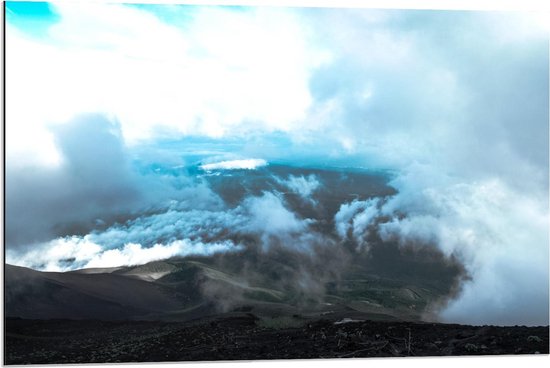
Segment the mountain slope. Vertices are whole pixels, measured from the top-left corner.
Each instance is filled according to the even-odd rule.
[[[401,272],[381,272],[371,267],[367,261],[359,259],[349,266],[337,279],[314,283],[309,290],[304,280],[294,279],[290,271],[294,265],[292,259],[288,258],[285,263],[276,258],[265,258],[258,262],[241,254],[216,257],[190,258],[151,262],[144,265],[106,269],[80,270],[69,272],[42,272],[6,264],[6,316],[11,317],[46,319],[54,318],[115,320],[126,319],[171,320],[187,320],[237,310],[248,310],[260,316],[274,317],[300,315],[313,317],[327,315],[360,318],[367,315],[377,319],[421,320],[432,304],[449,295],[451,287],[446,280],[434,280],[429,277],[396,277]]]
[[[82,319],[89,318],[112,319],[125,319],[144,315],[148,313],[171,310],[180,306],[181,302],[169,295],[168,290],[161,286],[133,278],[111,273],[97,273],[91,274],[68,272],[69,273],[41,272],[15,266],[5,265],[5,281],[6,315],[25,318],[65,318]]]

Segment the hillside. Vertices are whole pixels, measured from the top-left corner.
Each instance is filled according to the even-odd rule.
[[[418,320],[428,317],[431,310],[452,291],[452,276],[446,280],[437,262],[433,262],[434,271],[443,275],[436,279],[429,276],[430,264],[423,261],[425,275],[416,271],[413,278],[400,267],[398,272],[382,272],[368,262],[357,260],[335,279],[312,283],[308,290],[308,280],[284,279],[295,266],[291,257],[283,255],[255,259],[253,254],[237,254],[215,257],[199,257],[152,262],[144,265],[109,269],[87,269],[68,272],[41,272],[6,264],[6,317],[38,319],[67,318],[72,319],[133,320],[186,320],[236,310],[247,310],[259,315],[275,316],[299,313],[314,316],[332,314],[347,317],[365,314],[381,319]]]

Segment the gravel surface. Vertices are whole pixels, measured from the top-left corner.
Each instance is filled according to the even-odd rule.
[[[549,327],[504,327],[402,322],[361,321],[344,319],[339,321],[329,320],[305,321],[298,327],[265,327],[265,322],[250,313],[239,316],[206,319],[192,322],[151,322],[129,321],[124,322],[8,319],[6,323],[6,341],[5,364],[21,364],[129,362],[191,361],[326,358],[428,356],[515,354],[549,354]]]

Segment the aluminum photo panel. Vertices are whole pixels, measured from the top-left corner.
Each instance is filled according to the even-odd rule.
[[[548,354],[549,221],[549,64],[548,29],[540,14],[526,12],[159,4],[130,4],[99,2],[9,2],[4,3],[5,21],[5,364],[36,364],[205,361],[526,354]]]

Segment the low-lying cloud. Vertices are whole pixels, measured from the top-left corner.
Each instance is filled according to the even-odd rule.
[[[385,201],[378,200],[356,201],[342,205],[335,218],[336,230],[341,238],[353,237],[358,245],[363,245],[366,237],[373,232],[384,242],[397,241],[402,247],[435,247],[448,256],[457,257],[464,265],[471,279],[463,284],[460,296],[443,307],[439,317],[446,321],[482,324],[509,324],[512,319],[515,324],[547,324],[549,275],[547,264],[549,254],[548,245],[548,217],[546,204],[528,195],[516,192],[500,180],[427,188],[415,193],[399,193]],[[486,309],[479,310],[480,299]]]
[[[299,195],[302,199],[311,203],[315,205],[317,201],[311,196],[322,187],[322,185],[316,176],[311,174],[307,176],[302,175],[298,176],[294,175],[290,175],[286,180],[279,179],[277,178],[279,184],[283,185],[287,189],[293,193]]]
[[[233,160],[217,162],[205,164],[200,165],[200,168],[205,171],[220,170],[235,170],[240,169],[249,170],[253,170],[267,165],[267,161],[263,159],[242,159],[240,160]]]
[[[263,252],[269,252],[271,247],[281,247],[294,252],[312,253],[314,246],[324,242],[321,236],[309,227],[315,220],[301,218],[285,206],[285,202],[278,193],[264,192],[261,196],[249,196],[238,206],[232,209],[224,206],[212,206],[207,209],[197,209],[183,201],[175,201],[166,208],[151,214],[142,214],[123,223],[115,223],[103,230],[94,230],[83,236],[76,235],[61,237],[47,242],[35,243],[26,250],[20,250],[14,247],[9,248],[7,254],[7,262],[13,264],[46,271],[64,271],[90,267],[112,267],[136,265],[176,256],[197,255],[207,256],[217,253],[245,249],[236,239],[253,236],[257,241],[247,245]]]
[[[379,207],[380,199],[376,198],[363,201],[356,200],[350,203],[343,203],[335,216],[336,233],[344,240],[352,238],[358,246],[356,247],[368,250],[368,243],[367,239],[371,230],[369,228],[380,215],[380,211]]]
[[[73,236],[53,240],[44,244],[36,245],[34,249],[25,253],[8,252],[7,259],[10,264],[46,271],[62,272],[85,268],[103,268],[141,265],[149,262],[177,257],[182,257],[194,255],[209,256],[218,253],[241,251],[244,247],[235,244],[228,240],[216,243],[193,242],[187,239],[179,240],[166,244],[157,243],[150,247],[144,247],[140,244],[132,243],[127,243],[120,248],[109,249],[90,240],[89,236],[83,237]]]
[[[144,212],[166,208],[173,203],[183,206],[191,206],[196,209],[219,208],[221,201],[203,182],[197,182],[184,175],[174,176],[155,172],[152,168],[138,168],[132,152],[124,145],[118,123],[101,114],[84,114],[52,129],[57,146],[62,153],[62,160],[59,166],[38,167],[13,165],[9,159],[6,166],[6,220],[6,242],[9,249],[21,248],[65,235],[83,235],[102,224],[110,224],[138,217]]]

